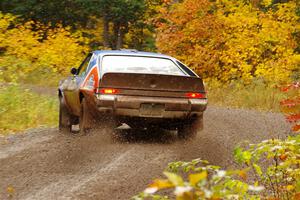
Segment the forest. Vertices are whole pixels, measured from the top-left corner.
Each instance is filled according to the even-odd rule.
[[[35,0],[0,0],[0,135],[6,135],[26,130],[30,128],[57,126],[57,97],[32,92],[32,87],[38,87],[42,90],[50,90],[57,87],[59,80],[70,75],[70,67],[78,67],[87,53],[94,50],[119,49],[136,49],[140,51],[158,52],[172,56],[180,60],[196,72],[205,81],[208,92],[209,104],[233,108],[253,109],[274,112],[282,112],[292,127],[290,133],[282,140],[273,138],[251,146],[237,147],[234,153],[237,161],[243,166],[240,170],[226,171],[201,160],[171,163],[165,173],[166,179],[155,180],[145,191],[133,198],[138,199],[170,199],[155,192],[166,189],[174,189],[177,200],[198,199],[267,199],[271,200],[288,199],[300,200],[300,83],[300,1],[296,0],[49,0],[45,1]],[[247,173],[252,170],[256,177],[252,183],[247,182]],[[270,165],[266,169],[259,164],[269,161]]]
[[[299,20],[300,10],[298,1],[259,0],[219,1],[200,0],[196,1],[141,0],[126,1],[120,0],[111,1],[101,0],[49,1],[42,1],[30,0],[25,2],[16,0],[12,1],[1,0],[1,72],[4,76],[3,81],[10,82],[15,80],[23,82],[41,82],[41,80],[32,80],[32,75],[46,76],[54,73],[63,76],[67,75],[71,66],[78,66],[86,52],[98,49],[117,49],[126,48],[147,51],[155,51],[173,56],[181,60],[209,82],[230,83],[237,81],[247,84],[257,81],[272,85],[288,83],[299,79],[300,47],[300,39]]]

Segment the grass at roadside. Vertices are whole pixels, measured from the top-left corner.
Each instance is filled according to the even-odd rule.
[[[280,91],[280,89],[275,87],[271,87],[262,83],[255,83],[255,82],[251,84],[246,86],[240,83],[235,83],[225,86],[220,84],[216,84],[210,83],[207,87],[208,93],[208,97],[210,105],[215,105],[225,107],[241,108],[261,110],[267,111],[280,112],[280,101],[285,97],[284,93]]]
[[[2,86],[0,89],[0,134],[9,134],[7,133],[22,131],[31,128],[52,126],[57,124],[58,108],[57,103],[57,99],[52,96],[41,95],[31,92],[27,89],[24,89],[19,86],[15,85],[11,85],[7,86]]]

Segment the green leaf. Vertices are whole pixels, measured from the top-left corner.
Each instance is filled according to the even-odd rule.
[[[236,147],[234,150],[234,157],[237,162],[241,163],[242,161],[242,150],[244,150],[240,147]]]
[[[245,151],[242,153],[242,157],[245,162],[249,162],[251,160],[252,156],[250,152],[249,151]]]
[[[183,180],[179,175],[169,172],[164,172],[164,174],[173,185],[178,186],[182,186],[184,185],[184,181]]]
[[[249,164],[252,157],[251,152],[247,151],[242,151],[244,150],[240,147],[236,147],[234,150],[234,156],[237,162],[241,163],[243,162]]]
[[[253,162],[253,166],[254,168],[256,173],[260,176],[262,175],[262,171],[260,166],[254,163]]]
[[[300,192],[300,180],[298,180],[296,184],[296,192]]]

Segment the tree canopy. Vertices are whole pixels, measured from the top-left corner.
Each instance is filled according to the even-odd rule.
[[[51,0],[47,1],[33,0],[24,1],[18,0],[2,0],[0,4],[2,20],[11,24],[2,30],[7,37],[13,28],[26,27],[26,31],[33,31],[28,35],[38,35],[37,42],[48,41],[52,36],[53,30],[64,29],[71,35],[66,35],[66,40],[73,35],[80,35],[83,39],[76,43],[82,47],[92,49],[108,49],[135,48],[139,50],[156,51],[172,55],[183,61],[205,79],[221,82],[229,82],[241,79],[246,84],[256,79],[260,79],[265,82],[288,82],[292,80],[298,80],[300,76],[300,3],[296,0],[239,0],[235,1],[223,0],[200,0],[196,1],[190,0],[179,1],[167,0],[62,0]],[[9,22],[5,16],[14,16],[14,20]],[[8,47],[3,47],[2,51],[7,52]],[[22,46],[28,46],[27,42]]]

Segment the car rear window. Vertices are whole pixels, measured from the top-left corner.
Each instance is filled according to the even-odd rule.
[[[133,73],[156,74],[179,75],[186,75],[172,60],[164,58],[149,57],[135,56],[104,56],[102,62],[102,73],[104,74],[108,72],[114,72]]]

